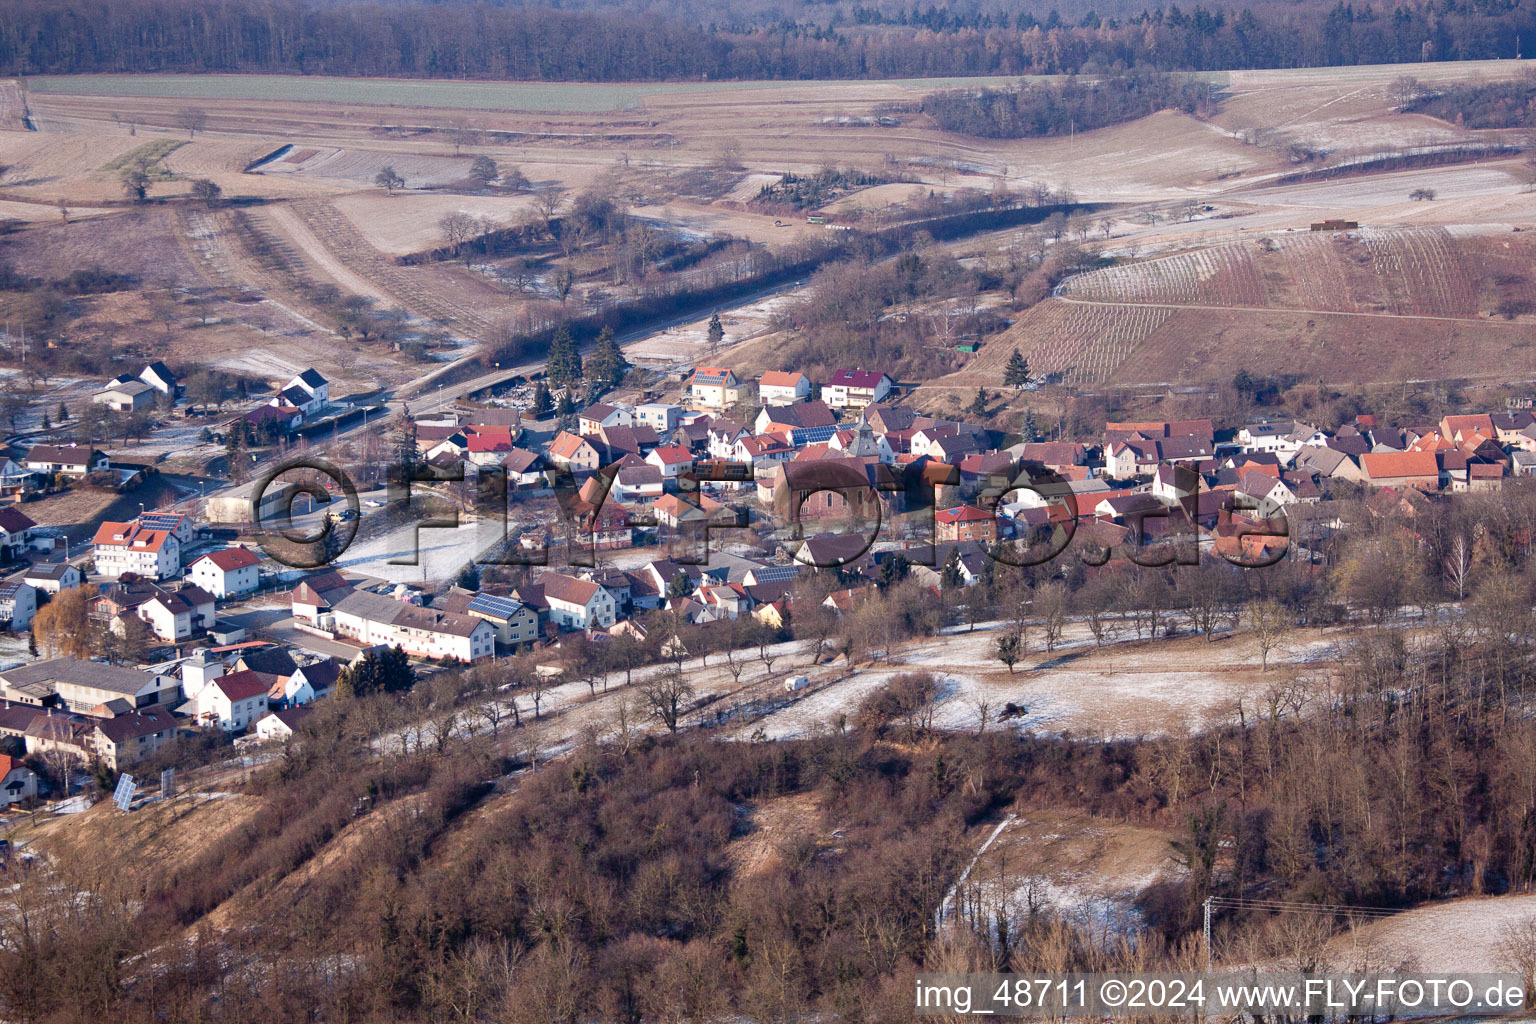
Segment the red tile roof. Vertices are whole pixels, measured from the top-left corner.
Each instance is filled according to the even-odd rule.
[[[222,571],[228,572],[257,565],[261,559],[247,548],[237,547],[209,553],[194,560],[193,565],[205,560],[209,561]]]

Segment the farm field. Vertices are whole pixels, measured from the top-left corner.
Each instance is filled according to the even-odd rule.
[[[1274,180],[1291,169],[1274,150],[1245,143],[1244,132],[1259,123],[1345,154],[1484,138],[1433,118],[1392,113],[1387,95],[1396,67],[1216,75],[1226,98],[1209,120],[1169,111],[1069,138],[990,140],[939,132],[923,113],[901,112],[890,126],[847,123],[880,103],[908,102],[952,81],[765,83],[564,86],[545,83],[383,81],[271,76],[112,76],[28,79],[25,96],[39,131],[0,131],[0,214],[30,225],[9,251],[45,273],[97,252],[106,269],[143,269],[190,294],[212,290],[242,299],[169,350],[214,353],[216,365],[275,379],[310,362],[358,387],[402,385],[429,367],[391,354],[365,361],[334,356],[336,322],[298,287],[317,280],[401,314],[412,329],[447,333],[440,359],[468,355],[493,326],[550,297],[547,283],[520,292],[460,264],[402,267],[396,258],[441,244],[441,218],[459,210],[503,224],[529,217],[538,194],[596,188],[633,214],[689,239],[732,236],[771,247],[818,235],[802,214],[773,217],[740,208],[780,172],[814,170],[831,160],[917,180],[860,189],[832,203],[831,212],[874,211],[919,192],[1043,184],[1113,207],[1103,246],[1126,262],[1067,282],[1058,295],[1023,313],[958,372],[930,383],[939,389],[991,383],[1013,345],[1030,355],[1033,368],[1078,385],[1222,379],[1239,367],[1282,366],[1321,376],[1382,380],[1417,360],[1438,371],[1457,345],[1523,368],[1532,325],[1488,317],[1499,303],[1533,296],[1524,268],[1533,252],[1512,229],[1536,222],[1536,194],[1519,159],[1280,186]],[[727,343],[750,362],[772,366],[771,322],[778,298],[728,312]],[[702,351],[702,319],[627,344],[634,356],[654,364],[692,365]],[[125,205],[118,176],[122,163],[153,148],[167,174],[151,183],[149,209]],[[482,153],[525,174],[534,190],[518,195],[490,194],[467,180],[469,161]],[[205,176],[251,204],[238,215],[185,203],[193,179]],[[1354,241],[1312,236],[1304,226],[1318,216],[1357,216],[1368,224]],[[1416,66],[1421,80],[1519,73],[1520,64]],[[101,329],[116,323],[147,345],[154,330],[144,309],[103,310]],[[206,128],[189,138],[176,113],[194,99],[215,99]],[[1146,210],[1194,199],[1210,206],[1192,219],[1144,217]],[[406,189],[387,196],[372,181],[386,164],[405,177]],[[578,284],[577,297],[607,289],[596,274]],[[456,146],[450,128],[457,123],[479,133]],[[1435,191],[1433,203],[1407,199],[1419,187]],[[57,203],[79,213],[62,224]],[[722,171],[725,149],[740,163]]]

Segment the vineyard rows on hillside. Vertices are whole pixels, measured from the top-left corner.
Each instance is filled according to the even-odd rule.
[[[1479,283],[1468,270],[1469,255],[1446,229],[1364,229],[1349,235],[1306,232],[1279,236],[1264,242],[1232,242],[1180,254],[1092,271],[1068,279],[1058,288],[1060,297],[1085,302],[1292,308],[1345,312],[1379,312],[1400,315],[1470,317],[1478,314]],[[1291,284],[1290,295],[1276,295],[1274,286],[1266,287],[1264,265],[1277,261]]]

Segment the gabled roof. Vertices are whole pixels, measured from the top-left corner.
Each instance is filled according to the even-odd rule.
[[[132,696],[154,683],[154,677],[146,673],[111,665],[65,657],[61,657],[31,663],[0,672],[0,677],[8,686],[17,687],[32,683],[70,683]]]
[[[352,591],[353,585],[337,572],[329,571],[308,578],[295,587],[291,593],[291,599],[298,603],[322,605],[334,603]]]
[[[205,554],[194,560],[190,565],[194,566],[206,560],[224,573],[258,565],[260,560],[256,554],[244,547],[235,547]]]
[[[174,384],[177,380],[176,375],[161,361],[152,361],[146,365],[140,375],[141,377],[146,373],[151,373],[166,384]]]
[[[34,521],[14,507],[8,506],[0,510],[0,529],[12,534],[21,533],[36,526]]]
[[[138,738],[167,730],[173,730],[176,726],[176,721],[170,710],[162,706],[154,705],[110,718],[96,721],[96,730],[115,745],[120,745]]]
[[[616,406],[606,403],[595,403],[580,412],[579,418],[595,420],[600,422],[619,411]]]
[[[834,371],[829,380],[829,386],[872,390],[877,388],[882,380],[895,381],[891,376],[881,371],[869,371],[858,369],[850,370],[843,369]]]
[[[790,371],[768,371],[763,373],[759,380],[760,387],[771,387],[798,388],[801,382],[809,382],[803,373]]]
[[[764,408],[770,425],[779,428],[804,429],[834,426],[837,422],[836,416],[824,402],[816,400],[785,406],[770,406]]]
[[[729,381],[736,380],[732,370],[726,368],[704,367],[697,367],[694,372],[690,381],[691,385],[714,387],[728,386]]]
[[[976,506],[968,504],[938,511],[935,515],[936,521],[942,524],[953,524],[963,522],[977,522],[990,520],[995,518],[993,514]]]
[[[94,535],[93,542],[98,548],[105,547],[125,548],[137,551],[159,552],[172,535],[169,531],[156,529],[144,529],[133,523],[103,521]]]
[[[1439,468],[1433,451],[1412,452],[1390,452],[1368,453],[1361,456],[1361,464],[1368,477],[1374,480],[1380,479],[1413,477],[1438,478]]]
[[[318,371],[312,368],[307,368],[295,378],[312,388],[317,388],[328,383],[327,379],[322,376]]]
[[[513,447],[502,461],[502,465],[509,474],[524,474],[535,471],[542,460],[542,456],[535,452],[518,447]]]
[[[103,454],[98,450],[88,447],[49,445],[34,445],[27,453],[23,461],[78,466],[88,466]]]
[[[259,696],[266,696],[278,679],[274,674],[247,669],[223,675],[212,682],[228,700],[235,701],[244,700]]]
[[[649,455],[663,465],[679,465],[692,462],[694,457],[690,449],[680,445],[668,445],[655,448]]]
[[[247,669],[278,676],[288,676],[297,670],[298,666],[289,652],[284,648],[274,645],[253,649],[242,653],[236,661]]]
[[[305,719],[314,713],[314,709],[307,705],[299,705],[293,707],[271,712],[259,721],[264,722],[268,719],[275,719],[280,722],[291,731],[297,730]]]
[[[590,444],[585,437],[566,431],[561,431],[550,444],[548,450],[551,457],[566,459],[574,458],[584,445],[590,448]]]
[[[602,589],[599,584],[558,573],[546,573],[539,578],[538,583],[542,588],[546,600],[559,600],[566,603],[584,606]]]
[[[23,578],[28,580],[61,581],[69,571],[80,571],[67,561],[59,563],[42,563],[33,565],[25,574]]]

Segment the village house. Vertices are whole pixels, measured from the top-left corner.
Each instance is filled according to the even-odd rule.
[[[131,413],[153,408],[157,399],[157,392],[152,386],[136,378],[128,377],[114,380],[102,391],[95,393],[92,397],[92,402],[119,413]]]
[[[0,755],[0,806],[7,806],[20,802],[36,798],[38,791],[38,777],[18,759],[8,755]]]
[[[268,404],[272,407],[290,406],[297,409],[306,419],[324,410],[330,405],[329,382],[312,367],[292,378]]]
[[[633,530],[630,511],[616,500],[604,503],[601,507],[587,511],[581,516],[581,530],[594,550],[613,550],[627,548],[633,545]]]
[[[151,631],[157,638],[170,643],[182,641],[213,626],[215,614],[214,596],[197,585],[185,585],[175,590],[161,590],[136,605],[131,611],[149,625]],[[113,619],[112,630],[120,635],[124,629],[120,616]]]
[[[581,411],[578,416],[578,431],[583,435],[597,435],[604,427],[617,426],[627,427],[633,425],[633,416],[628,409],[605,403],[596,403]]]
[[[618,501],[647,501],[661,496],[665,489],[662,471],[651,464],[625,466],[619,469],[614,478],[611,495]]]
[[[644,457],[646,462],[660,470],[664,483],[674,482],[679,476],[687,472],[692,468],[694,461],[691,451],[682,445],[660,445]]]
[[[500,465],[507,478],[508,486],[512,488],[526,488],[543,486],[546,482],[543,475],[544,459],[539,453],[519,447],[513,447],[502,459]]]
[[[150,579],[163,579],[174,575],[180,568],[180,544],[171,529],[142,526],[140,519],[132,522],[103,521],[94,535],[94,560],[96,572],[106,576],[118,577],[130,572]]]
[[[538,639],[538,615],[534,609],[512,597],[469,591],[454,587],[436,603],[444,611],[477,617],[489,623],[494,629],[496,643],[509,648],[532,643]]]
[[[891,377],[881,371],[855,370],[835,370],[822,392],[824,401],[832,408],[848,408],[857,410],[881,401],[891,393],[895,382]]]
[[[973,505],[963,505],[935,512],[935,528],[937,541],[951,543],[970,541],[991,542],[998,539],[998,521],[994,514]]]
[[[84,476],[90,473],[109,469],[109,460],[106,454],[96,449],[71,444],[66,446],[50,445],[33,445],[22,461],[28,470],[49,475]]]
[[[37,525],[31,518],[14,507],[0,508],[0,558],[11,560],[20,558],[30,545],[33,530]]]
[[[612,593],[597,583],[558,573],[545,573],[537,580],[549,609],[549,621],[562,628],[574,630],[607,629],[616,622],[616,603]]]
[[[156,361],[146,364],[137,378],[168,398],[174,399],[179,393],[181,389],[177,376],[161,361]]]
[[[729,368],[698,367],[689,380],[689,396],[692,407],[696,409],[722,411],[736,404],[740,398],[740,381]]]
[[[351,591],[319,619],[322,624],[329,618],[335,635],[353,640],[365,647],[378,645],[399,647],[412,657],[455,660],[470,662],[494,656],[495,629],[483,619],[431,610],[386,596],[365,591]]]
[[[573,472],[596,472],[600,466],[600,458],[597,450],[585,437],[562,430],[549,444],[547,458],[552,464],[568,468]]]
[[[1418,451],[1414,452],[1372,452],[1361,456],[1361,465],[1365,482],[1372,486],[1400,488],[1411,487],[1423,490],[1438,490],[1440,482],[1440,469],[1433,451]]]
[[[330,695],[338,681],[343,666],[333,660],[328,659],[297,667],[284,684],[283,701],[290,705],[302,705]]]
[[[125,709],[87,718],[55,711],[36,715],[27,727],[25,743],[29,755],[57,749],[73,754],[83,761],[99,760],[112,770],[116,771],[152,755],[173,740],[176,734],[176,721],[169,709],[160,705],[135,709]]]
[[[352,592],[353,586],[337,572],[327,571],[310,577],[299,584],[290,592],[291,611],[296,620],[313,625],[324,615],[330,613],[339,602]]]
[[[837,417],[823,401],[806,401],[797,404],[773,407],[765,406],[752,424],[757,434],[774,433],[784,435],[794,447],[827,442],[837,431]]]
[[[668,435],[679,426],[682,414],[682,408],[676,404],[655,402],[636,405],[633,415],[635,425],[648,426],[662,436]]]
[[[289,740],[302,725],[303,721],[313,713],[308,707],[297,706],[269,712],[256,723],[255,733],[262,742],[283,742]]]
[[[241,670],[224,675],[211,681],[177,709],[205,727],[214,727],[228,733],[241,732],[267,712],[270,692],[276,680],[271,674],[249,670]]]
[[[37,609],[37,591],[24,581],[12,580],[0,583],[0,627],[14,631],[27,630]]]
[[[221,601],[253,592],[259,588],[258,567],[260,559],[255,553],[243,546],[205,554],[194,560],[188,568],[187,578]]]
[[[812,396],[812,385],[810,379],[803,373],[790,371],[768,371],[761,375],[758,384],[759,401],[765,406],[779,406],[790,405],[807,400]]]
[[[84,577],[78,568],[67,562],[57,563],[36,563],[23,575],[23,580],[37,591],[51,595],[56,595],[64,590],[73,588],[84,583]]]

